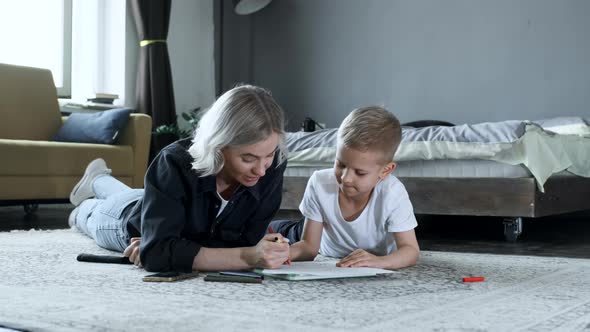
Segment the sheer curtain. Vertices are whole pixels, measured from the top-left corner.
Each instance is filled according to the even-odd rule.
[[[129,47],[127,42],[126,23],[127,12],[126,7],[126,1],[114,0],[74,0],[72,7],[73,16],[72,25],[72,102],[85,102],[87,98],[92,98],[97,93],[117,94],[119,98],[114,104],[133,106],[135,102],[132,96],[126,95],[126,74],[129,70],[125,60]]]

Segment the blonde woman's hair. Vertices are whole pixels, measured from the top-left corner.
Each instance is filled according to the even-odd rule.
[[[361,151],[378,151],[383,153],[384,157],[384,162],[391,162],[401,141],[401,126],[399,120],[390,112],[383,107],[375,106],[368,106],[353,110],[343,121],[338,130],[337,142],[340,145]]]
[[[192,144],[188,150],[193,158],[192,168],[199,172],[200,176],[214,175],[220,172],[224,165],[222,149],[226,147],[235,147],[255,144],[266,139],[273,133],[279,134],[281,143],[277,152],[279,159],[279,164],[285,160],[285,150],[283,146],[285,119],[283,110],[276,102],[268,91],[260,87],[249,85],[240,85],[226,92],[216,100],[213,104],[203,115],[196,128]]]

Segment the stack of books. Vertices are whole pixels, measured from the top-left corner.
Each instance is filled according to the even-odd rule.
[[[113,104],[114,100],[119,98],[120,97],[116,94],[98,93],[95,94],[97,95],[93,98],[88,98],[87,101],[92,103],[103,104]]]

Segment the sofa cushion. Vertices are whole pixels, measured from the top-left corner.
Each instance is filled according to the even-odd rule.
[[[49,141],[16,140],[0,139],[0,155],[4,156],[0,165],[0,174],[4,176],[46,176],[57,175],[81,177],[88,163],[99,157],[105,159],[109,168],[113,170],[113,176],[131,176],[135,174],[133,149],[131,146],[119,146],[99,144],[53,142]]]
[[[69,142],[107,144],[113,144],[116,140],[121,132],[125,127],[129,119],[129,115],[132,110],[127,108],[119,108],[93,113],[72,113],[65,122],[53,138],[54,141]]]

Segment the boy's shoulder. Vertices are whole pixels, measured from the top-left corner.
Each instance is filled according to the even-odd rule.
[[[312,176],[316,179],[314,180],[324,181],[335,180],[335,177],[334,172],[332,168],[326,168],[328,169],[323,169],[315,171],[314,172]]]
[[[331,188],[335,185],[337,185],[337,181],[333,169],[325,169],[314,171],[310,179],[310,183],[317,189],[318,187],[326,189]]]
[[[378,183],[375,189],[375,193],[380,196],[396,196],[403,195],[407,196],[408,195],[404,185],[399,179],[392,174],[390,174],[384,179]]]

